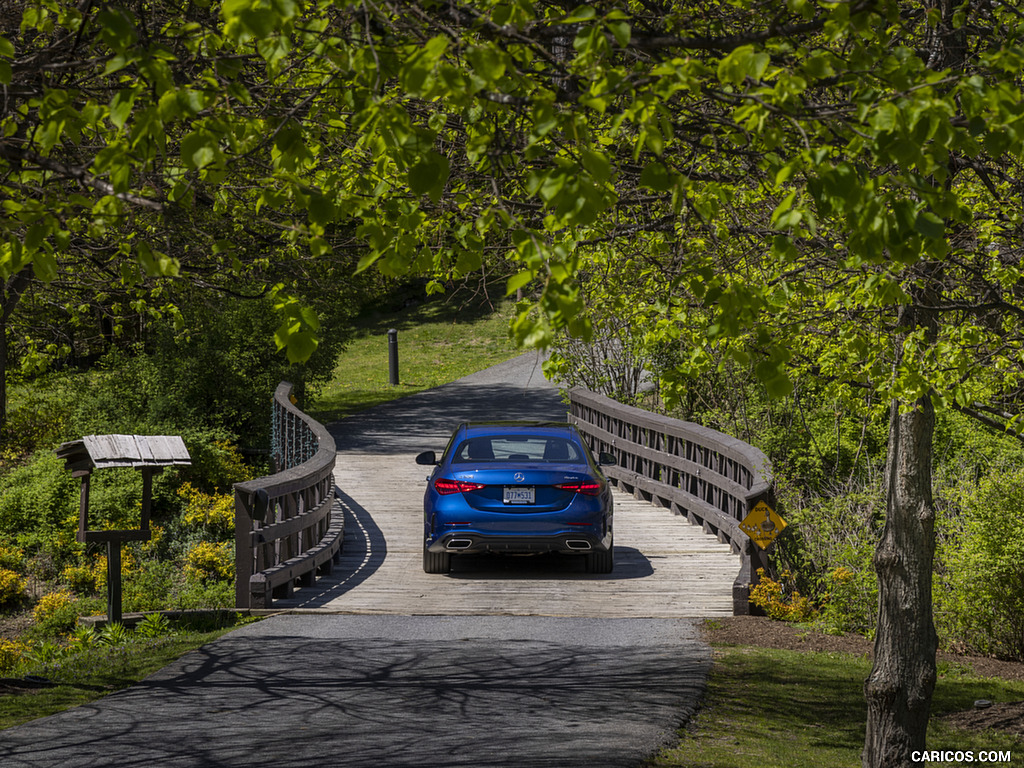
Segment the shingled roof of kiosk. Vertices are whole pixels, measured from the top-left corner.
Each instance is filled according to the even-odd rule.
[[[65,460],[68,468],[73,471],[86,471],[105,468],[130,468],[161,467],[192,464],[190,456],[181,437],[177,436],[95,435],[62,444],[56,452],[59,457]]]

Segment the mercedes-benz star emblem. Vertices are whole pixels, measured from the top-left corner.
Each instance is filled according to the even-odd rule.
[[[516,482],[522,482],[525,480],[525,476],[522,472],[519,472],[515,473],[514,478]]]

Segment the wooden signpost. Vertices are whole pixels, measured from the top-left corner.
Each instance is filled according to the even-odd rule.
[[[119,623],[122,619],[121,580],[121,544],[128,541],[147,541],[151,538],[150,521],[152,498],[152,479],[167,466],[191,464],[191,459],[181,438],[177,436],[102,435],[86,437],[80,440],[62,444],[55,453],[65,461],[73,477],[81,478],[80,512],[77,540],[84,543],[105,542],[107,546],[107,621]],[[142,505],[139,528],[124,530],[89,530],[89,500],[90,478],[93,470],[105,468],[132,468],[141,471],[143,483]]]

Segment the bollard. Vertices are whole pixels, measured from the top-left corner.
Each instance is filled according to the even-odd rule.
[[[399,332],[395,329],[388,329],[389,376],[389,384],[395,387],[399,382],[398,357],[398,341],[397,336]]]

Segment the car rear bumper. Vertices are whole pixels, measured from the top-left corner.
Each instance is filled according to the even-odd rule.
[[[588,532],[571,532],[552,535],[504,535],[484,534],[472,531],[452,531],[444,534],[430,543],[426,549],[431,552],[439,552],[476,554],[485,553],[514,554],[536,554],[554,552],[569,554],[585,554],[595,552],[607,551],[611,544],[610,534],[603,539]]]

